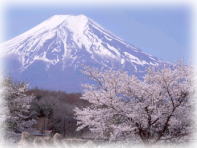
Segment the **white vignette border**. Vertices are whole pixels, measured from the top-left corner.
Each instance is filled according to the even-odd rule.
[[[197,1],[193,0],[115,0],[107,0],[109,1],[103,0],[71,0],[73,1],[65,0],[41,0],[43,1],[37,0],[0,0],[0,41],[3,41],[3,39],[5,32],[5,10],[7,5],[21,6],[34,5],[55,5],[66,4],[71,5],[90,6],[94,5],[95,6],[118,6],[122,5],[141,6],[160,6],[164,5],[168,6],[188,5],[191,8],[192,12],[191,32],[192,32],[191,42],[191,46],[192,50],[190,52],[192,58],[192,62],[194,66],[195,70],[194,77],[193,75],[194,81],[194,87],[197,91],[197,83],[195,82],[197,79],[197,75],[196,77],[197,71],[196,67],[197,65],[197,41],[197,28]],[[4,69],[3,64],[3,60],[2,62],[1,58],[3,55],[3,49],[0,49],[0,115],[4,118],[0,118],[0,148],[4,148],[11,147],[9,148],[15,147],[17,146],[10,145],[3,140],[1,135],[3,135],[3,122],[5,118],[6,112],[6,107],[4,106],[3,93],[2,80],[3,82],[3,76],[2,74]],[[178,146],[180,147],[196,147],[197,145],[197,135],[195,130],[192,140],[193,139],[189,145]],[[106,145],[102,146],[102,147],[109,148],[113,147],[115,148],[134,147],[134,145],[120,145],[108,144],[110,145]],[[80,145],[72,146],[73,148],[77,147],[84,148],[88,147],[91,148],[97,147],[96,145],[88,144],[86,145]],[[195,105],[195,110],[194,114],[195,122],[195,127],[197,127],[196,120],[197,122],[197,105],[195,100],[194,99]],[[157,145],[155,146],[150,146],[153,147],[166,147],[166,145]],[[65,144],[64,148],[69,148],[70,146]],[[32,147],[37,147],[39,146],[35,146],[32,145],[27,147]],[[146,147],[143,145],[139,146],[135,146],[138,147]],[[177,147],[174,145],[170,146],[169,144],[169,147]],[[197,95],[195,94],[193,98],[195,99]],[[40,147],[45,147],[47,148],[49,146],[42,146]],[[59,147],[58,143],[55,147]],[[1,45],[0,48],[2,48]]]

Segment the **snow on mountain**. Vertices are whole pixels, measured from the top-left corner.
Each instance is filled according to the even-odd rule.
[[[77,83],[81,82],[85,79],[79,71],[82,64],[92,66],[109,68],[124,69],[131,73],[139,74],[144,72],[145,69],[149,66],[158,66],[164,63],[152,56],[143,52],[135,47],[127,43],[106,30],[89,18],[83,15],[55,15],[28,31],[4,43],[3,44],[7,52],[6,65],[6,72],[17,79],[29,82],[33,86],[37,86],[42,88],[71,91],[69,86],[62,82],[71,81],[74,90],[75,81]],[[54,83],[59,83],[59,85],[55,85]]]

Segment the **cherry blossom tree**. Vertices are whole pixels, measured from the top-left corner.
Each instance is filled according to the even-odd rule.
[[[107,70],[101,71],[88,67],[85,68],[84,72],[88,77],[94,81],[92,84],[84,84],[84,92],[81,98],[88,101],[91,105],[84,108],[76,108],[75,111],[76,118],[78,122],[78,130],[88,127],[91,132],[96,133],[97,137],[109,140],[127,139],[131,139],[144,142],[145,143],[156,143],[163,140],[172,142],[183,139],[191,134],[192,122],[191,118],[192,112],[192,87],[191,70],[189,67],[182,64],[178,64],[172,68],[164,67],[159,69],[153,68],[149,68],[142,80],[133,75],[131,76],[122,71]]]
[[[31,103],[34,97],[35,96],[27,95],[28,85],[24,83],[17,82],[11,81],[13,80],[6,78],[3,83],[4,88],[4,92],[5,96],[4,99],[5,99],[8,110],[8,114],[6,120],[7,131],[10,133],[20,133],[28,129],[32,128],[32,127],[36,122],[36,121],[33,116],[33,112],[30,111]]]

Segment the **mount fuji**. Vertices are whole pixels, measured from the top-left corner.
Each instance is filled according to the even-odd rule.
[[[86,83],[87,79],[81,72],[82,65],[100,68],[109,68],[125,70],[132,74],[135,74],[141,76],[145,73],[145,69],[150,66],[160,66],[166,63],[155,57],[145,53],[114,35],[99,25],[91,19],[83,15],[55,15],[28,31],[2,44],[6,50],[5,65],[5,75],[9,76],[16,80],[28,82],[31,87],[35,87],[53,90],[62,90],[68,92],[81,92],[81,83]]]

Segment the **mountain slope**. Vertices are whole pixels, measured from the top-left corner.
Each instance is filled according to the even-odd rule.
[[[72,91],[81,91],[80,83],[87,82],[87,79],[80,73],[81,65],[86,65],[90,66],[119,69],[126,70],[130,73],[140,75],[142,75],[148,66],[159,66],[165,63],[150,55],[145,53],[131,45],[125,42],[106,30],[89,18],[83,15],[79,15],[75,16],[71,15],[55,15],[28,31],[4,43],[3,46],[7,49],[6,66],[6,75],[10,75],[16,79],[29,82],[32,87],[39,87],[49,89]]]

